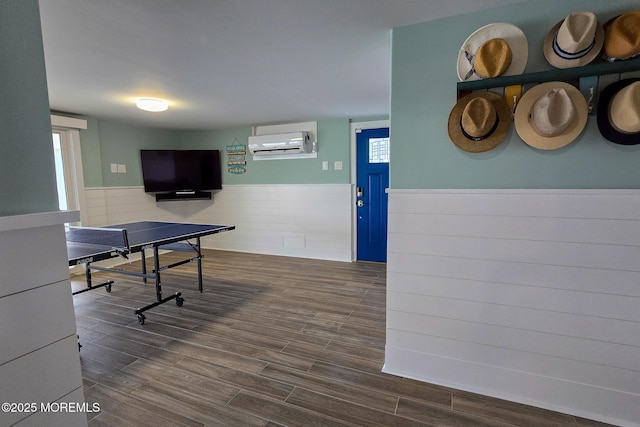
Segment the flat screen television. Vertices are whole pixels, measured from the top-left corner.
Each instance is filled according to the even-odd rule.
[[[168,193],[172,192],[222,190],[220,156],[219,150],[141,150],[141,161],[144,189],[148,193]]]

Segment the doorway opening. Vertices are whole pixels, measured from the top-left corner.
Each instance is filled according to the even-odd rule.
[[[353,167],[352,180],[355,184],[354,199],[354,259],[360,261],[386,262],[387,240],[387,221],[390,151],[389,125],[387,120],[371,122],[357,123],[352,124],[352,149]]]

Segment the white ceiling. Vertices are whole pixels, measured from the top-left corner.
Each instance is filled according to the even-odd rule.
[[[41,17],[50,102],[52,110],[142,126],[178,129],[210,129],[327,119],[385,115],[389,113],[390,81],[390,29],[396,27],[523,1],[519,0],[40,0]],[[144,96],[160,97],[169,100],[171,109],[162,113],[145,113],[134,108],[135,98]]]

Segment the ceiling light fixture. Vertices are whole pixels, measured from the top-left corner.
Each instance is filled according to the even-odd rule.
[[[166,111],[168,108],[168,101],[160,99],[154,98],[139,98],[136,102],[136,106],[140,109],[146,111],[153,112],[157,112]]]

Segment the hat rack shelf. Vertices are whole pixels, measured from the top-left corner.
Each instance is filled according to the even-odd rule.
[[[531,73],[526,73],[518,75],[504,76],[457,83],[457,100],[474,91],[484,90],[518,85],[535,84],[556,81],[570,82],[579,78],[640,71],[640,58],[634,59],[610,63],[599,63],[586,65],[581,67],[562,69],[556,69]]]

